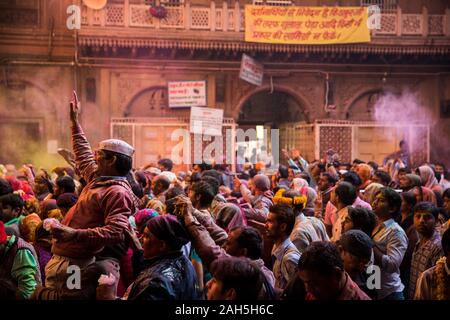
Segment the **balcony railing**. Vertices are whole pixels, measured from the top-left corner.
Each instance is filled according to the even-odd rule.
[[[188,3],[180,6],[167,6],[168,16],[161,20],[150,15],[149,6],[140,4],[130,4],[125,0],[125,4],[109,4],[101,10],[93,10],[83,6],[82,11],[82,25],[89,26],[161,29],[186,30],[200,30],[216,32],[243,32],[245,23],[244,18],[244,8],[237,3],[230,8],[225,0],[220,7],[212,0],[209,7],[192,6]],[[374,36],[443,36],[450,37],[450,9],[446,10],[444,15],[429,14],[424,6],[421,14],[404,14],[399,6],[395,12],[382,13],[381,20],[381,29],[372,31]]]

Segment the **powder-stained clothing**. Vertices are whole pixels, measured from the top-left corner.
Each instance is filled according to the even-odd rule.
[[[253,220],[265,223],[267,219],[269,212],[269,208],[273,205],[272,198],[273,200],[273,195],[272,191],[268,190],[261,195],[251,197],[251,207],[241,207],[247,220]],[[247,189],[245,185],[241,184],[240,190],[243,195],[247,195],[251,194],[251,191]]]
[[[277,246],[275,245],[273,246],[272,251],[273,272],[275,277],[275,284],[276,288],[281,289],[285,289],[288,283],[292,278],[296,276],[297,272],[297,267],[301,254],[295,245],[291,241],[288,237],[287,239]]]
[[[435,230],[431,238],[426,241],[422,244],[420,238],[414,248],[414,251],[412,257],[410,277],[409,290],[409,296],[410,298],[414,297],[415,290],[417,281],[421,273],[430,268],[434,266],[439,258],[443,256],[443,252],[441,244],[441,238],[438,231]]]
[[[15,283],[17,287],[16,297],[20,299],[29,299],[37,286],[41,284],[41,275],[36,254],[33,247],[22,239],[14,236],[7,237],[4,253],[0,255],[0,278],[8,279]]]
[[[97,166],[90,146],[79,124],[72,126],[72,140],[76,161],[76,165],[87,184],[80,195],[76,204],[69,211],[61,223],[77,230],[77,238],[73,241],[53,243],[52,252],[58,255],[78,259],[86,259],[94,256],[103,250],[105,246],[122,245],[128,240],[135,239],[130,225],[127,218],[138,209],[139,201],[134,195],[129,184],[124,177],[99,177],[96,172]],[[123,255],[129,246],[124,246]]]

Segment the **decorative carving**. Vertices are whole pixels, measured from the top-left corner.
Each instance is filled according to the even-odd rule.
[[[142,81],[139,79],[118,78],[117,88],[119,93],[119,103],[120,109],[124,109],[126,104],[141,88],[142,90]]]
[[[339,155],[341,161],[346,162],[351,162],[352,140],[352,131],[351,127],[336,127],[320,126],[320,132],[319,130],[320,140],[320,155],[325,154],[328,149],[332,149],[336,151]]]
[[[381,30],[377,30],[376,33],[383,34],[390,34],[395,35],[397,32],[397,18],[396,14],[382,14],[381,17]]]
[[[124,26],[124,6],[122,5],[108,5],[106,8],[106,25]]]
[[[444,15],[429,15],[428,18],[428,30],[430,35],[443,35],[444,33]]]
[[[423,24],[423,22],[422,15],[412,14],[404,14],[406,15],[402,15],[402,34],[409,34],[414,35],[414,34],[418,35],[422,34]]]
[[[167,16],[166,18],[161,20],[160,23],[161,27],[170,28],[183,28],[184,26],[184,8],[182,7],[167,7]]]
[[[145,27],[153,27],[155,26],[155,22],[154,18],[150,13],[148,9],[148,6],[144,5],[130,5],[130,26]]]
[[[210,17],[209,12],[210,14],[210,9],[208,8],[192,8],[191,15],[191,28],[194,29],[206,29],[206,30],[210,29]]]
[[[223,18],[223,9],[216,9],[216,13],[215,20],[216,25],[215,26],[216,30],[222,30],[223,26],[222,20]]]
[[[0,13],[0,25],[6,26],[25,27],[30,27],[37,26],[38,22],[38,10],[36,9],[5,8],[1,8]]]

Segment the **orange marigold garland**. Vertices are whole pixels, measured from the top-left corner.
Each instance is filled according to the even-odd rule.
[[[283,193],[286,191],[282,188],[278,190],[273,199],[273,202],[276,204],[296,205],[303,205],[303,207],[304,207],[307,201],[307,200],[306,196],[302,195],[303,196],[297,196],[293,198],[289,197],[283,197]]]

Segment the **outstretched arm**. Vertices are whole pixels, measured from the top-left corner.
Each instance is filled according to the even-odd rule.
[[[77,92],[73,91],[73,99],[70,103],[70,114],[72,134],[72,146],[75,156],[75,162],[78,169],[81,175],[86,181],[88,183],[95,177],[95,173],[97,169],[97,165],[94,159],[94,156],[89,143],[86,138],[78,119],[79,109],[79,104],[76,93]]]

